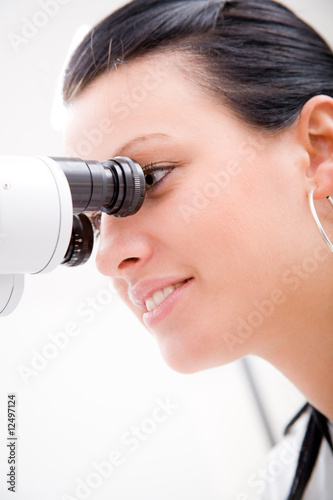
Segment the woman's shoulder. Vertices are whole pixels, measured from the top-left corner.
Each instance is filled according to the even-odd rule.
[[[302,445],[308,427],[311,410],[309,407],[293,424],[280,442],[270,450],[264,461],[249,478],[246,492],[237,498],[237,500],[287,500],[292,486]],[[333,496],[333,454],[326,439],[322,439],[317,460],[304,493],[302,500],[332,500]],[[329,422],[328,426],[333,440],[333,422]]]
[[[275,473],[274,481],[269,482],[265,490],[258,498],[261,500],[284,500],[288,498],[293,481],[300,453],[311,415],[311,406],[295,422],[289,429],[287,433],[277,446],[272,449],[265,460],[266,467],[273,469]],[[322,439],[319,450],[319,454],[302,498],[302,500],[332,500],[333,494],[333,453],[326,439]],[[333,423],[328,421],[328,428],[333,439]]]

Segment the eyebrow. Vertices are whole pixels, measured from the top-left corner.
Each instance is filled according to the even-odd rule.
[[[168,135],[161,133],[152,133],[143,136],[139,136],[129,141],[123,145],[118,149],[114,155],[115,156],[127,156],[131,149],[138,145],[144,144],[148,141],[155,139],[166,140],[164,139],[169,139],[172,137]]]

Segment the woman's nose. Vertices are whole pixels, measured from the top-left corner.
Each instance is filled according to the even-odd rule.
[[[136,216],[132,216],[125,218],[118,218],[103,214],[100,234],[100,238],[96,261],[97,266],[100,272],[105,275],[115,277],[123,277],[129,280],[136,278],[144,266],[148,263],[152,256],[153,252],[152,244],[148,235],[141,230]]]

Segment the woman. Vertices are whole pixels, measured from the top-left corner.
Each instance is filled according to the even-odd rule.
[[[332,498],[332,462],[326,461],[319,470],[317,456],[332,448],[330,428],[333,417],[333,307],[333,260],[326,235],[333,237],[333,212],[327,197],[333,193],[333,56],[331,50],[315,31],[280,4],[269,0],[202,1],[194,0],[135,0],[106,18],[87,35],[72,57],[64,80],[64,99],[69,109],[70,118],[66,138],[68,153],[100,160],[116,156],[128,156],[140,163],[146,175],[147,193],[143,207],[134,216],[123,219],[103,216],[100,227],[100,244],[97,263],[101,272],[114,278],[122,298],[156,338],[166,362],[175,370],[188,373],[221,365],[251,354],[268,360],[291,380],[307,397],[307,427],[296,470],[287,491],[275,484],[270,498],[293,499]]]

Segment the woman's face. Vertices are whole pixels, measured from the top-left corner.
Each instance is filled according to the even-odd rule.
[[[223,364],[249,353],[260,353],[280,345],[280,333],[291,326],[300,309],[299,304],[310,301],[302,278],[296,288],[296,267],[314,253],[313,235],[316,231],[309,215],[305,189],[306,156],[298,142],[295,128],[274,137],[256,132],[236,118],[221,104],[209,97],[178,68],[182,60],[173,56],[161,55],[132,62],[98,78],[76,98],[71,108],[66,135],[67,154],[102,161],[115,156],[128,156],[146,168],[147,194],[142,208],[134,216],[119,218],[103,215],[97,264],[101,273],[115,278],[122,298],[156,338],[166,362],[174,369],[183,372],[191,372]]]

